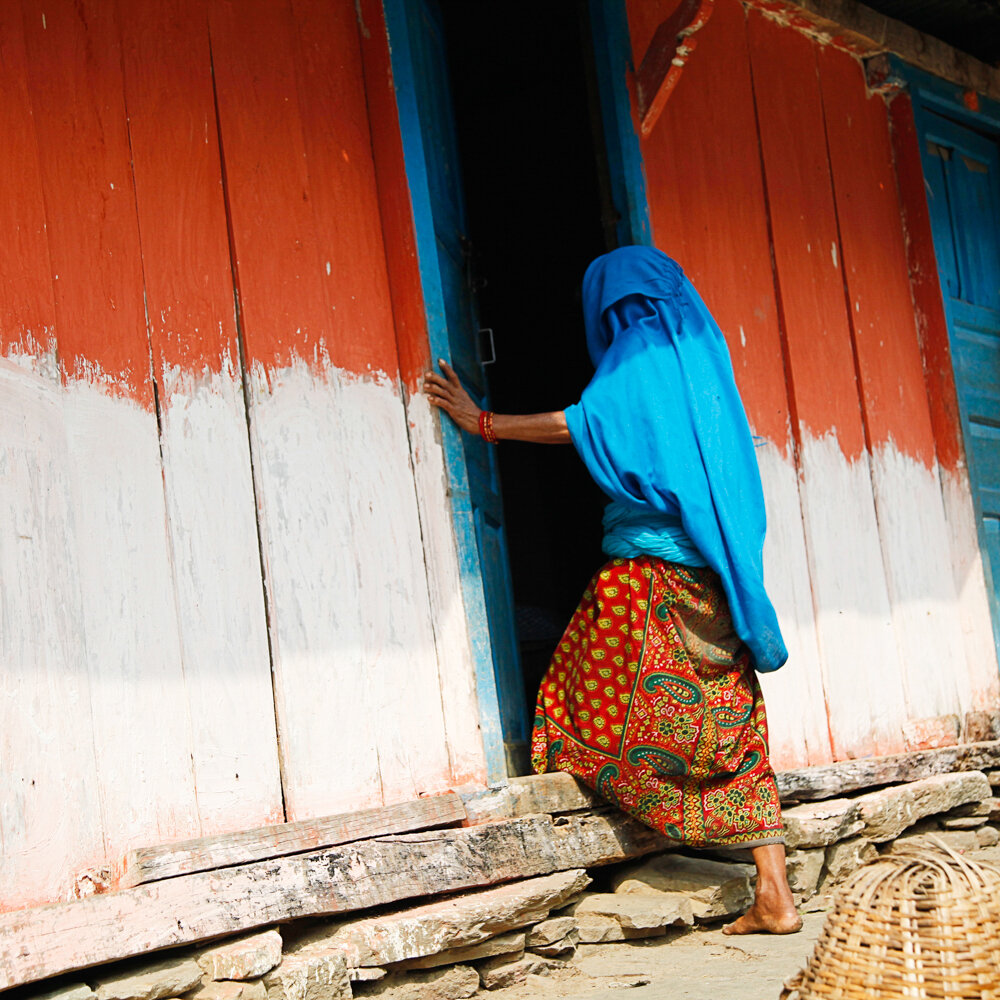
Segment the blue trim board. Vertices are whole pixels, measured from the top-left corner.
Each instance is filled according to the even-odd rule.
[[[889,60],[892,77],[902,83],[914,98],[914,112],[935,111],[983,132],[1000,132],[1000,102],[979,95],[979,111],[971,111],[964,105],[964,96],[968,89],[909,65],[897,56],[891,55]]]
[[[634,127],[631,110],[631,100],[626,81],[629,70],[633,69],[631,43],[624,0],[589,0],[589,11],[605,145],[614,204],[623,213],[617,227],[618,245],[652,245],[652,234],[639,139]]]
[[[476,532],[461,432],[447,419],[440,423],[458,555],[461,587],[475,672],[481,731],[489,785],[504,784],[507,774],[499,703]],[[451,361],[443,290],[441,285],[427,168],[414,79],[414,63],[409,32],[406,0],[383,0],[406,171],[409,186],[431,357]]]

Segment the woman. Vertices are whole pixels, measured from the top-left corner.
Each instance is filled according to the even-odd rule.
[[[587,346],[596,371],[579,402],[564,411],[517,416],[480,412],[443,361],[443,376],[428,372],[424,391],[463,429],[487,438],[574,444],[593,478],[611,500],[605,511],[603,549],[611,558],[592,580],[552,659],[539,691],[532,743],[534,770],[568,770],[621,808],[679,842],[692,847],[733,846],[751,849],[758,872],[755,900],[749,911],[724,929],[728,933],[795,932],[801,925],[787,882],[778,791],[768,758],[766,714],[755,672],[778,669],[787,657],[774,611],[763,586],[764,501],[752,441],[722,333],[679,266],[662,252],[648,247],[624,247],[596,259],[587,270],[582,287]]]

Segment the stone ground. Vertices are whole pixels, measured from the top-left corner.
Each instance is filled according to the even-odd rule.
[[[523,985],[477,995],[502,1000],[597,1000],[604,997],[626,1000],[777,1000],[784,981],[804,966],[811,954],[826,917],[825,912],[805,913],[803,929],[797,935],[730,937],[723,935],[720,929],[698,930],[690,933],[623,943],[581,946],[573,965],[586,975],[533,976]]]
[[[572,965],[580,971],[546,977],[532,976],[523,985],[477,994],[477,1000],[624,1000],[777,1000],[784,982],[808,963],[828,913],[822,911],[803,913],[803,928],[798,934],[786,936],[757,935],[740,937],[725,936],[718,927],[623,943],[581,946]],[[1000,846],[968,852],[967,857],[1000,866]]]

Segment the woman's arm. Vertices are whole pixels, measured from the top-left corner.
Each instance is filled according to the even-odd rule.
[[[444,376],[431,372],[425,373],[424,390],[431,404],[445,411],[460,428],[470,433],[478,434],[480,410],[462,386],[454,370],[443,360],[438,361]],[[563,410],[543,413],[520,415],[494,414],[492,426],[496,438],[550,444],[571,443]]]

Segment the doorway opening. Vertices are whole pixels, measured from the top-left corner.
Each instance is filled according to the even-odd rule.
[[[561,409],[578,400],[593,371],[586,350],[579,289],[585,268],[593,258],[613,247],[615,216],[611,206],[590,41],[586,0],[549,0],[545,2],[441,0],[480,319],[484,328],[490,328],[496,361],[486,367],[493,408],[499,412],[526,413]],[[606,499],[590,478],[573,447],[504,442],[498,453],[511,574],[529,718],[541,676],[584,587],[601,563],[601,515]]]

